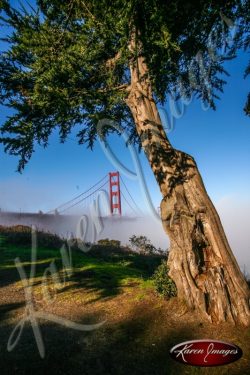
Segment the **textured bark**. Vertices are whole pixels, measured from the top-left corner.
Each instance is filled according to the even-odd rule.
[[[161,204],[161,214],[163,226],[170,239],[170,250],[168,262],[170,276],[176,284],[179,297],[191,308],[199,309],[203,315],[213,322],[229,321],[242,323],[247,326],[250,322],[249,299],[249,289],[240,270],[226,237],[218,214],[207,193],[194,160],[191,156],[172,147],[164,131],[153,96],[147,68],[143,58],[139,56],[130,66],[131,74],[131,85],[127,103],[131,110],[142,145],[158,183],[163,197]]]

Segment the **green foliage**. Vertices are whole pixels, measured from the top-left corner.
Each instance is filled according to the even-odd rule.
[[[250,94],[249,92],[247,99],[244,109],[244,110],[246,114],[246,115],[250,116]],[[250,66],[249,67],[250,69]]]
[[[169,298],[173,297],[177,295],[177,291],[176,286],[174,282],[168,275],[169,269],[168,269],[166,260],[163,260],[161,264],[159,266],[155,271],[152,277],[153,283],[155,288],[158,293],[164,297]]]
[[[14,245],[31,247],[32,239],[31,228],[27,226],[18,225],[16,226],[8,227],[0,226],[0,235],[4,235],[5,243],[9,245]],[[37,241],[39,246],[43,248],[49,248],[60,249],[64,242],[60,237],[54,234],[46,232],[37,231]]]
[[[139,236],[134,235],[128,239],[134,251],[138,252],[138,253],[146,255],[149,254],[157,253],[162,254],[164,253],[163,250],[159,248],[157,249],[146,236],[141,235]]]
[[[242,1],[241,5],[239,8],[238,28],[237,31],[235,38],[237,41],[237,46],[245,51],[249,51],[250,45],[250,11],[249,13],[250,5],[250,1],[248,0],[246,1]],[[249,92],[244,108],[245,114],[249,116],[250,116],[250,92]],[[249,76],[250,74],[250,62],[249,60],[247,67],[246,67],[244,76],[245,78]]]
[[[62,142],[66,140],[73,127],[78,126],[78,140],[92,148],[97,136],[97,125],[99,120],[107,118],[118,122],[130,135],[130,141],[141,145],[132,117],[125,100],[128,94],[131,81],[129,66],[136,63],[138,56],[143,56],[147,65],[155,100],[163,103],[167,94],[188,96],[195,94],[213,106],[218,91],[222,90],[224,81],[221,77],[224,60],[233,56],[236,47],[228,42],[231,30],[231,25],[237,18],[244,19],[245,12],[241,11],[248,1],[191,1],[187,3],[179,0],[162,2],[155,0],[142,1],[138,0],[113,0],[112,4],[105,0],[73,0],[65,2],[56,0],[37,0],[34,8],[20,6],[18,10],[10,5],[10,0],[0,0],[1,21],[11,27],[9,35],[5,39],[8,49],[0,54],[0,103],[13,109],[14,113],[1,127],[2,136],[0,140],[8,153],[20,156],[19,171],[23,169],[33,152],[36,144],[47,146],[50,134],[57,128]],[[246,23],[239,21],[242,33],[238,35],[237,46],[245,35]],[[106,124],[103,129],[103,136],[115,131],[110,125]],[[129,46],[134,36],[136,45],[132,51]],[[223,55],[219,53],[225,44]]]
[[[98,241],[98,245],[106,246],[115,247],[120,247],[121,242],[118,240],[111,240],[107,238],[105,239],[101,239]]]
[[[136,252],[129,248],[121,246],[107,246],[99,243],[90,247],[90,251],[86,253],[86,257],[87,256],[115,264],[127,264],[141,272],[141,276],[146,275],[149,277],[152,275],[161,262],[162,259],[166,259],[166,254],[140,254]]]

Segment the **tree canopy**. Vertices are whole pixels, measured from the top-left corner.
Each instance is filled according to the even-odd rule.
[[[97,136],[96,127],[99,120],[105,118],[115,120],[130,133],[130,142],[140,143],[130,111],[125,101],[131,85],[129,66],[139,56],[143,56],[147,64],[154,97],[157,103],[164,103],[169,93],[175,97],[195,95],[214,108],[216,99],[225,84],[223,62],[235,56],[237,48],[249,47],[249,28],[246,14],[250,1],[192,1],[186,2],[178,0],[162,2],[158,0],[115,0],[111,2],[104,0],[72,0],[63,2],[59,0],[37,0],[36,6],[13,8],[8,0],[0,0],[1,20],[10,27],[10,33],[3,40],[8,43],[8,49],[0,54],[0,103],[14,109],[13,113],[1,127],[2,136],[0,140],[8,153],[20,156],[19,169],[21,171],[32,154],[36,143],[47,147],[52,129],[59,128],[61,140],[65,141],[73,127],[80,124],[81,128],[78,134],[79,143],[86,143],[91,149]],[[132,50],[128,47],[132,37],[136,40],[136,48]],[[106,125],[104,135],[115,130],[110,126]],[[234,25],[238,25],[236,35],[232,36]],[[249,114],[249,104],[245,110]]]

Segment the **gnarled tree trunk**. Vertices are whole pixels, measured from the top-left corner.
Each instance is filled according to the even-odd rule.
[[[153,172],[158,182],[163,198],[161,204],[161,214],[163,226],[170,239],[170,250],[168,262],[170,276],[176,284],[179,298],[183,299],[189,307],[199,309],[210,321],[215,322],[227,321],[238,322],[248,325],[250,321],[249,302],[249,288],[241,272],[227,240],[218,214],[207,193],[195,162],[191,156],[172,147],[164,131],[152,93],[147,67],[142,57],[138,57],[135,62],[131,63],[131,85],[127,103],[131,110],[139,136]]]

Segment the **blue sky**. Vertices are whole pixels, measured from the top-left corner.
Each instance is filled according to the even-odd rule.
[[[204,111],[200,101],[195,100],[185,108],[185,112],[181,119],[176,119],[174,128],[168,135],[174,147],[187,152],[194,156],[199,167],[209,194],[213,200],[217,201],[228,195],[237,195],[242,199],[248,199],[249,195],[250,175],[250,119],[244,115],[243,109],[249,87],[249,79],[243,79],[243,74],[249,57],[245,54],[241,53],[236,60],[231,61],[226,64],[230,77],[215,111],[211,110]],[[118,169],[106,158],[98,142],[93,152],[83,146],[78,146],[73,134],[65,144],[60,144],[57,134],[52,134],[48,149],[37,147],[33,157],[21,175],[16,170],[18,158],[4,154],[2,145],[0,148],[0,157],[1,163],[0,182],[5,188],[1,195],[3,199],[0,206],[5,209],[16,209],[37,211],[39,209],[46,210],[52,208],[78,194],[93,184],[108,172]],[[129,150],[124,146],[124,141],[113,135],[110,139],[111,146],[118,157],[130,169],[135,170]],[[159,191],[145,157],[142,153],[140,158],[149,190],[155,206],[159,206],[160,198]],[[139,182],[130,180],[124,177],[134,197],[141,207],[145,206]],[[5,108],[1,108],[0,120],[2,124],[8,114]],[[165,107],[170,114],[168,102]]]

